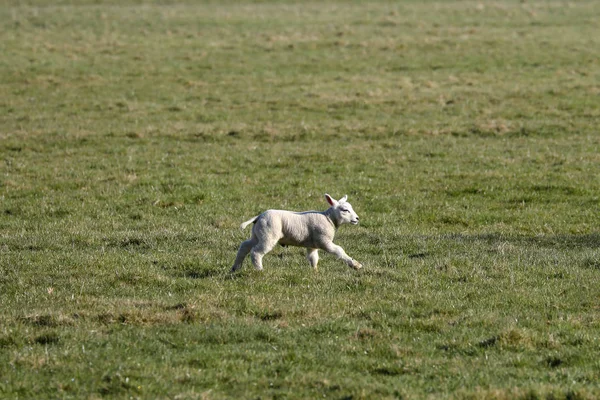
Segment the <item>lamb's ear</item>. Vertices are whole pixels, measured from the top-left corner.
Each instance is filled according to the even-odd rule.
[[[327,201],[330,205],[331,206],[335,206],[339,203],[328,194],[325,194],[325,197]]]
[[[347,201],[347,195],[343,195],[345,196],[343,198],[339,200],[339,203],[343,203]]]

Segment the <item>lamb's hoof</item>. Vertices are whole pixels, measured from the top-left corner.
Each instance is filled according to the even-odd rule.
[[[353,260],[351,267],[356,270],[358,270],[362,269],[363,265],[358,262],[359,261]]]

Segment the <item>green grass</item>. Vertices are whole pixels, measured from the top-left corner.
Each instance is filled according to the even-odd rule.
[[[30,0],[5,2],[0,12],[0,398],[162,398],[185,399],[260,398],[313,398],[592,399],[600,397],[600,285],[600,194],[600,62],[600,3],[593,1],[554,1],[254,2],[195,2]],[[257,273],[248,261],[238,275],[228,274],[238,247],[250,232],[237,229],[242,221],[270,207],[295,210],[325,209],[324,192],[338,198],[347,193],[362,223],[340,228],[336,242],[366,267],[357,273],[329,255],[322,255],[318,274],[312,271],[299,248],[278,248],[264,258],[265,271]]]

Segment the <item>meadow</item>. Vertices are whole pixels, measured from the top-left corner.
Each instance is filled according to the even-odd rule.
[[[0,8],[0,399],[168,398],[173,399],[600,399],[600,132],[600,3],[594,0],[402,1],[214,1],[6,0]],[[249,236],[238,224],[269,208],[296,210],[326,209],[325,192],[337,198],[347,194],[362,222],[340,228],[335,241],[365,267],[355,272],[330,255],[322,254],[317,274],[309,266],[301,248],[278,248],[264,258],[264,271],[256,272],[248,259],[240,272],[229,274],[239,244]]]

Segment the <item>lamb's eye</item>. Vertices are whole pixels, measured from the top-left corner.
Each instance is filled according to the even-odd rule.
[[[349,212],[349,210],[345,209],[340,210],[343,212]]]

